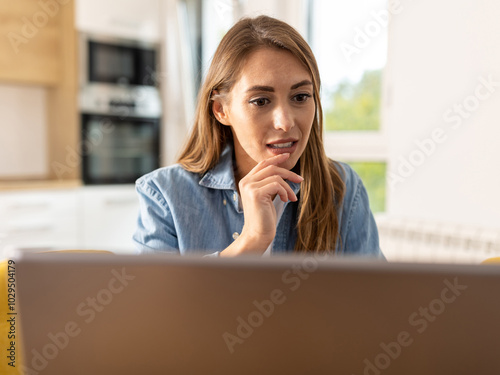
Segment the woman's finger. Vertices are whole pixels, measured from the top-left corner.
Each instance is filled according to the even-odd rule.
[[[252,175],[267,167],[271,165],[275,165],[276,166],[284,162],[290,157],[290,153],[283,153],[263,160],[256,165],[247,175]]]
[[[254,173],[252,178],[259,180],[261,180],[274,175],[280,176],[284,180],[288,180],[296,183],[300,183],[304,180],[301,176],[291,171],[284,168],[279,167],[272,165],[270,165],[259,171]]]
[[[277,194],[279,194],[282,201],[297,201],[297,197],[291,188],[281,177],[277,175],[273,175],[266,178],[262,180],[249,182],[250,183],[243,183],[242,186],[243,189],[247,188],[252,191],[259,195],[265,192],[271,197]]]

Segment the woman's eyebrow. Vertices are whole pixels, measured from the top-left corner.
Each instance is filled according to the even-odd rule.
[[[302,86],[309,85],[313,85],[313,83],[309,80],[304,80],[291,86],[291,90],[293,90]]]
[[[255,85],[246,90],[246,92],[262,91],[267,92],[273,92],[275,91],[273,87],[269,86],[257,85]],[[309,80],[304,80],[302,81],[297,83],[291,86],[290,89],[293,90],[303,86],[310,85],[313,83]]]
[[[274,92],[274,88],[270,86],[267,86],[255,85],[246,90],[246,92],[261,91],[270,92]]]

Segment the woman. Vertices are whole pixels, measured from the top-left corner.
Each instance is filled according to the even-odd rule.
[[[141,206],[134,240],[140,252],[166,251],[184,254],[196,251],[222,256],[292,252],[338,253],[381,256],[377,230],[369,205],[366,191],[360,179],[348,165],[330,160],[326,157],[322,141],[322,109],[319,96],[320,80],[317,64],[309,46],[296,30],[284,22],[265,16],[252,19],[242,19],[229,30],[218,47],[199,95],[194,127],[176,165],[157,170],[139,179],[136,184]]]

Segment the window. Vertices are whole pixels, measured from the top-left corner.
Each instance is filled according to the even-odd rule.
[[[310,0],[310,29],[309,41],[317,59],[322,80],[321,98],[324,112],[325,138],[325,146],[328,156],[334,159],[348,163],[361,176],[368,192],[372,210],[377,213],[385,210],[386,163],[387,157],[386,136],[382,120],[382,106],[383,70],[386,62],[387,46],[387,27],[389,15],[386,0],[352,0],[348,2],[339,0]]]

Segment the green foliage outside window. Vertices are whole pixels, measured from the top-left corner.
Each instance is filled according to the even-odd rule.
[[[346,80],[337,85],[336,89],[329,95],[325,102],[324,122],[326,131],[376,131],[380,129],[381,80],[382,76],[382,70],[366,71],[359,82],[355,83]],[[386,193],[386,162],[347,162],[361,177],[368,193],[371,208],[374,213],[385,211]]]
[[[352,83],[348,81],[342,81],[329,96],[326,103],[324,116],[325,130],[332,130],[353,131],[358,130],[378,130],[380,127],[380,106],[382,70],[376,70],[372,71],[365,71],[360,81],[356,83]]]
[[[386,162],[347,162],[358,174],[362,180],[365,187],[368,193],[371,208],[372,212],[385,212],[386,188]]]

